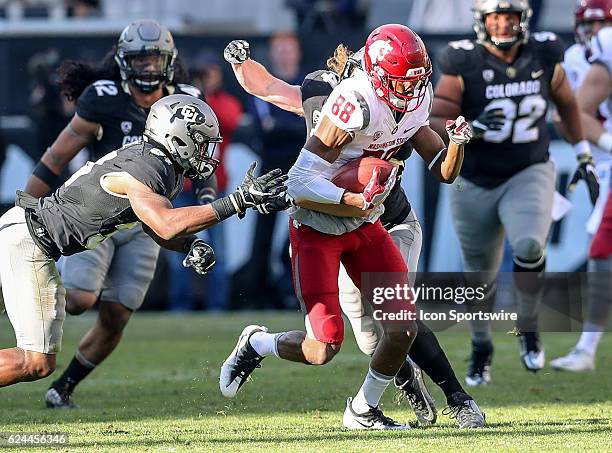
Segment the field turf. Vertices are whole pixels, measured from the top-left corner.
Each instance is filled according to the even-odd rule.
[[[612,336],[606,335],[601,343],[596,372],[583,374],[558,373],[548,368],[536,375],[528,374],[519,362],[517,340],[502,333],[496,334],[496,352],[493,371],[494,385],[473,390],[472,394],[486,413],[489,427],[479,430],[458,430],[451,419],[439,413],[439,422],[435,427],[404,432],[355,432],[341,429],[341,420],[346,398],[357,391],[367,368],[367,358],[359,353],[349,331],[342,352],[325,367],[309,367],[268,357],[235,399],[222,398],[217,383],[219,365],[231,350],[243,326],[250,323],[263,323],[273,330],[302,327],[302,318],[296,313],[243,313],[227,315],[164,315],[136,314],[118,350],[77,389],[75,399],[78,409],[54,411],[44,408],[43,397],[51,379],[0,389],[0,432],[69,432],[69,445],[52,451],[113,452],[138,451],[164,452],[225,451],[339,452],[356,451],[473,452],[496,451],[612,451]],[[73,355],[76,343],[93,321],[90,316],[68,318],[64,327],[64,348],[58,359],[58,371],[64,368]],[[441,333],[439,338],[460,376],[464,375],[468,351],[468,338],[465,332]],[[577,334],[549,334],[543,335],[548,359],[565,353],[577,338]],[[415,420],[409,409],[392,404],[393,391],[390,387],[383,400],[383,410],[400,421]],[[0,347],[12,347],[15,341],[6,316],[0,319]],[[435,388],[434,392],[440,413],[445,405],[442,393]]]

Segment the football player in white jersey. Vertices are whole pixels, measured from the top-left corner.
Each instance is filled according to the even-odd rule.
[[[391,190],[395,177],[394,171],[385,183],[379,183],[376,171],[363,193],[353,193],[335,186],[331,180],[336,171],[349,161],[367,156],[390,159],[403,143],[410,141],[443,182],[452,182],[460,170],[463,154],[463,144],[469,141],[471,131],[462,117],[449,123],[450,146],[446,149],[440,137],[430,129],[428,119],[432,98],[430,81],[431,63],[421,39],[407,27],[400,25],[385,25],[373,31],[366,42],[363,68],[338,84],[323,106],[320,120],[290,172],[290,193],[298,205],[291,213],[290,232],[295,289],[306,313],[306,332],[297,331],[272,334],[263,326],[249,326],[244,329],[235,348],[221,367],[220,388],[224,396],[233,397],[265,356],[272,355],[291,361],[321,365],[330,361],[339,350],[343,339],[343,324],[338,296],[338,275],[341,259],[352,281],[362,290],[362,273],[375,272],[394,274],[391,284],[407,284],[407,268],[399,251],[378,220],[382,210],[380,205]],[[400,424],[383,415],[378,406],[382,394],[403,363],[414,336],[414,325],[410,320],[394,331],[388,328],[375,350],[363,385],[356,396],[348,399],[343,421],[345,427],[355,429],[407,429],[407,425]],[[401,303],[401,297],[394,295],[387,302]]]
[[[233,40],[224,49],[224,57],[231,65],[237,80],[246,92],[278,107],[305,117],[308,135],[315,130],[324,103],[340,80],[351,76],[354,71],[363,67],[363,49],[353,54],[342,44],[337,47],[332,57],[327,60],[327,70],[317,70],[307,75],[301,85],[292,85],[270,74],[266,68],[250,56],[250,44],[243,40]],[[396,400],[408,402],[414,411],[420,424],[425,427],[434,424],[437,418],[435,402],[424,382],[422,372],[426,373],[445,394],[450,414],[455,418],[460,428],[484,426],[484,417],[470,395],[465,392],[435,335],[423,323],[418,322],[418,332],[409,352],[409,356],[395,378],[395,384],[398,389]],[[422,240],[421,226],[401,185],[397,182],[384,204],[385,212],[380,219],[398,247],[410,271],[417,270]],[[358,345],[364,354],[371,356],[382,334],[380,323],[374,320],[368,303],[362,303],[360,292],[341,266],[339,282],[339,300],[343,313],[349,320]],[[393,161],[400,165],[400,173],[412,152],[412,148],[407,142],[394,156]]]
[[[581,109],[585,133],[590,141],[594,144],[593,151],[597,163],[596,170],[600,180],[600,194],[586,229],[593,237],[589,252],[587,284],[587,302],[582,333],[577,343],[567,355],[553,360],[549,363],[554,369],[566,371],[589,371],[595,369],[595,355],[612,307],[612,262],[610,229],[612,205],[610,198],[610,191],[612,167],[612,128],[611,101],[612,77],[610,73],[612,65],[612,0],[583,0],[577,5],[576,16],[576,26],[578,42],[567,50],[564,63],[572,88],[577,91],[577,100]]]

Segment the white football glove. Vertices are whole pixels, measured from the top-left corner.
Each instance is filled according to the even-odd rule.
[[[471,140],[472,136],[472,130],[468,122],[463,116],[459,116],[456,120],[448,120],[446,123],[446,130],[448,134],[451,141],[459,145],[462,145],[467,143]]]
[[[247,60],[250,56],[250,46],[248,42],[244,40],[232,40],[225,48],[223,54],[225,60],[230,63],[235,64],[240,64]]]

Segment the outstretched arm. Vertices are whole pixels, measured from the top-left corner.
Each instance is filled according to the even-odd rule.
[[[224,54],[225,59],[230,62],[237,80],[246,92],[274,105],[280,108],[300,115],[304,114],[302,106],[301,91],[299,86],[290,84],[274,76],[261,64],[254,60],[250,59],[249,43],[241,40],[236,40],[229,43],[226,47]]]

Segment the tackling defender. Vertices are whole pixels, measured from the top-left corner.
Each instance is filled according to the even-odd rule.
[[[426,49],[418,35],[403,25],[385,25],[374,30],[366,42],[364,54],[364,70],[357,69],[335,87],[322,107],[321,116],[289,174],[288,190],[299,206],[291,212],[290,231],[295,290],[306,314],[306,332],[297,331],[271,334],[262,326],[249,326],[245,328],[234,350],[223,364],[220,377],[221,392],[226,396],[233,397],[265,356],[270,355],[296,362],[321,365],[330,361],[339,350],[343,339],[343,324],[338,296],[338,275],[341,260],[354,283],[361,289],[363,272],[397,273],[399,280],[405,281],[407,269],[401,254],[378,219],[383,211],[379,207],[391,190],[396,178],[393,172],[384,186],[379,186],[376,171],[363,194],[355,194],[335,186],[329,179],[343,164],[366,155],[390,159],[404,141],[411,142],[442,181],[452,182],[459,171],[463,157],[463,144],[469,140],[469,128],[461,117],[448,126],[454,141],[447,150],[440,138],[429,127],[428,117],[432,98],[430,80],[432,69]],[[344,426],[353,429],[404,429],[409,428],[384,416],[378,405],[381,396],[402,365],[414,336],[415,326],[411,324],[405,332],[386,331],[376,346],[364,384],[356,396],[348,399],[343,421]],[[366,218],[353,208],[372,211]]]
[[[535,372],[544,367],[544,353],[537,330],[537,306],[542,294],[546,255],[545,245],[550,226],[555,177],[554,168],[548,153],[549,138],[545,117],[550,101],[555,104],[578,159],[578,167],[574,182],[581,178],[587,182],[592,201],[597,198],[598,184],[593,170],[590,148],[583,135],[577,104],[561,64],[563,48],[555,33],[542,32],[529,35],[529,21],[532,11],[527,0],[475,0],[473,10],[477,39],[453,42],[441,53],[439,61],[443,74],[436,86],[432,125],[439,131],[443,131],[446,119],[462,114],[471,121],[475,139],[468,145],[461,174],[451,194],[451,206],[455,229],[460,240],[467,283],[476,286],[489,285],[489,301],[492,305],[496,276],[502,259],[504,238],[507,234],[512,251],[519,312],[518,326],[522,361],[527,370]],[[473,321],[472,326],[472,354],[465,382],[472,387],[490,383],[490,367],[493,351],[489,321]]]
[[[60,256],[69,256],[98,246],[118,232],[141,226],[158,243],[173,250],[189,252],[188,260],[198,270],[204,272],[214,260],[211,248],[193,235],[235,214],[243,214],[249,207],[265,212],[287,208],[284,195],[286,178],[278,169],[255,179],[252,174],[253,166],[236,192],[204,206],[173,209],[170,201],[182,190],[183,177],[207,178],[213,173],[218,163],[212,156],[215,145],[221,141],[217,119],[212,110],[204,101],[185,95],[169,95],[151,106],[144,133],[145,141],[132,144],[104,156],[95,163],[88,162],[49,197],[39,199],[23,192],[18,192],[16,206],[0,218],[0,275],[7,313],[15,331],[18,347],[0,350],[0,387],[43,378],[54,372],[57,352],[61,349],[62,329],[65,313],[65,290],[55,264]]]
[[[167,28],[151,20],[139,20],[128,25],[120,35],[116,49],[109,53],[99,69],[82,62],[65,62],[60,69],[62,76],[60,83],[63,92],[70,100],[76,100],[76,113],[68,125],[42,157],[26,187],[26,192],[37,197],[45,196],[62,182],[59,177],[63,169],[84,146],[89,146],[95,161],[110,152],[132,142],[141,141],[148,110],[154,102],[169,94],[189,94],[204,99],[197,88],[176,82],[178,53],[172,36]],[[60,266],[63,282],[66,288],[66,311],[72,315],[82,314],[99,301],[99,309],[96,322],[80,341],[73,359],[60,377],[52,383],[45,396],[47,407],[60,408],[73,406],[72,395],[77,385],[111,354],[118,345],[132,313],[140,308],[153,277],[160,248],[139,226],[130,231],[122,231],[95,249],[61,259]]]
[[[338,46],[333,57],[328,60],[328,67],[332,70],[320,70],[307,75],[301,86],[292,85],[271,75],[264,66],[250,58],[249,42],[237,40],[229,43],[224,52],[225,59],[231,63],[238,82],[249,93],[288,111],[304,116],[307,126],[307,136],[313,131],[320,118],[323,104],[340,80],[350,76],[356,68],[362,68],[363,51],[353,55],[343,44]],[[420,424],[426,426],[436,422],[436,404],[427,389],[421,374],[421,367],[445,393],[449,409],[461,427],[476,427],[484,425],[484,417],[473,400],[464,390],[454,374],[452,367],[433,332],[418,320],[418,332],[409,352],[409,356],[394,379],[400,397],[406,398],[414,410]],[[421,247],[421,229],[420,224],[401,185],[397,182],[384,203],[385,211],[380,219],[400,250],[409,270],[416,271]],[[354,334],[360,349],[369,356],[373,353],[382,333],[382,326],[372,318],[371,307],[366,301],[362,302],[360,293],[341,266],[339,282],[340,293],[339,298],[342,310],[351,323]],[[406,143],[394,154],[392,161],[399,165],[398,182],[406,160],[411,154],[412,148]]]
[[[589,60],[584,62],[576,80],[579,85],[577,92],[577,100],[582,112],[583,123],[587,137],[596,146],[598,161],[597,169],[603,188],[589,223],[590,233],[594,234],[589,251],[587,282],[587,306],[582,333],[577,344],[568,355],[551,361],[551,366],[557,370],[574,371],[583,371],[594,370],[596,350],[608,321],[612,304],[612,198],[610,194],[612,163],[612,120],[611,116],[612,100],[612,0],[583,0],[582,9],[578,9],[577,16],[579,27],[589,23],[593,35],[588,45],[583,48],[582,59],[587,55],[583,51],[589,51]]]

